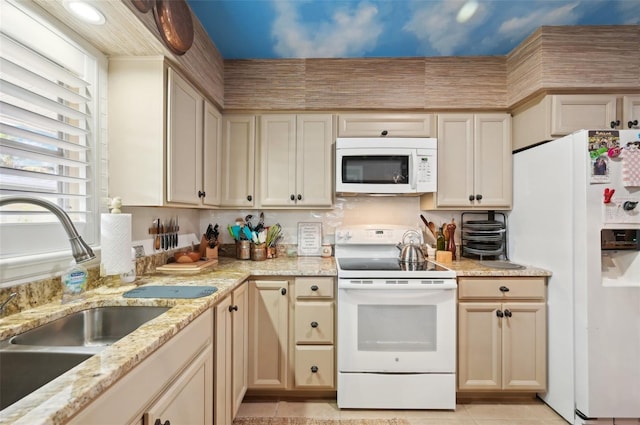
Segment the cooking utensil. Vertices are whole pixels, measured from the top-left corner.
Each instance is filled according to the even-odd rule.
[[[169,49],[174,53],[178,55],[182,55],[186,53],[192,45],[194,40],[194,32],[193,21],[190,8],[185,0],[155,0],[154,17],[162,38]]]
[[[160,219],[158,218],[156,222],[156,234],[154,244],[154,249],[156,250],[160,250],[161,246],[160,224]]]
[[[264,213],[262,212],[260,212],[258,225],[257,223],[254,230],[257,232],[259,232],[263,230],[264,228]]]

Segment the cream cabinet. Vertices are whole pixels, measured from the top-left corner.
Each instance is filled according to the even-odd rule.
[[[211,172],[217,173],[219,133],[218,124],[211,121],[219,120],[219,113],[193,86],[167,65],[163,57],[111,58],[109,64],[108,101],[108,115],[109,137],[108,143],[109,193],[121,197],[125,206],[178,206],[197,207],[217,205],[215,187],[220,184],[219,177],[212,178]],[[208,189],[213,199],[207,199],[205,195]]]
[[[438,177],[437,192],[426,194],[421,197],[421,209],[510,209],[512,201],[511,117],[507,114],[499,113],[473,114],[462,113],[438,114]]]
[[[225,425],[233,422],[247,389],[248,351],[248,284],[245,283],[238,287],[228,296],[215,306],[215,366],[214,375],[215,379],[214,386],[214,425]]]
[[[546,391],[546,322],[545,277],[494,278],[474,277],[458,279],[458,391],[498,390],[503,391]]]
[[[253,280],[249,282],[249,350],[248,385],[249,389],[284,389],[288,387],[291,374],[289,356],[289,323],[291,299],[289,280],[285,279],[279,280]]]
[[[434,118],[434,114],[402,113],[357,113],[355,114],[342,114],[338,115],[338,137],[434,137],[435,133]]]
[[[332,148],[333,138],[333,116],[329,114],[307,114],[301,115],[283,114],[260,115],[259,122],[260,193],[259,205],[265,207],[331,207],[333,202],[333,162]]]
[[[335,281],[333,277],[297,277],[293,279],[258,280],[250,281],[249,292],[250,303],[249,348],[249,389],[264,392],[269,390],[288,391],[330,391],[335,390]]]
[[[537,143],[561,137],[582,129],[616,129],[639,128],[635,121],[640,119],[640,95],[590,94],[578,94],[574,95],[549,95],[540,97],[514,110],[513,117],[513,149],[518,150]]]
[[[70,420],[70,424],[121,425],[138,424],[148,425],[172,423],[213,425],[213,313],[211,309],[201,315],[109,388],[90,404]]]
[[[294,326],[294,388],[299,389],[317,389],[330,390],[335,389],[335,378],[336,374],[335,363],[335,319],[334,278],[298,277],[295,281]]]
[[[227,207],[253,207],[255,202],[255,150],[256,124],[254,115],[224,115],[222,119],[222,172],[221,205]]]

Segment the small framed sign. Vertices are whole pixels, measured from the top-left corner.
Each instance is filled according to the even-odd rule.
[[[322,252],[322,223],[318,222],[300,222],[298,225],[298,256],[321,256]]]

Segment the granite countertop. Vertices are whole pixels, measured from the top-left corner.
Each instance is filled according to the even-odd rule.
[[[0,341],[74,312],[89,308],[107,306],[146,305],[171,307],[169,310],[38,390],[0,412],[0,423],[33,424],[62,424],[82,409],[197,317],[220,301],[236,287],[252,276],[336,276],[336,266],[334,258],[307,257],[283,257],[261,261],[243,261],[222,257],[214,267],[198,273],[154,273],[141,276],[132,284],[122,285],[102,286],[87,292],[84,300],[68,304],[61,304],[57,301],[0,319]],[[216,286],[218,291],[209,296],[193,299],[148,299],[124,298],[122,294],[141,285],[169,285]],[[532,267],[519,270],[494,269],[480,266],[476,261],[464,259],[443,265],[455,270],[458,276],[549,276],[550,272]]]

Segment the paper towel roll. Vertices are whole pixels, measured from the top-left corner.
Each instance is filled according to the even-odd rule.
[[[116,275],[129,272],[131,268],[131,247],[132,243],[131,226],[131,214],[101,214],[101,253],[103,269],[106,275]]]

